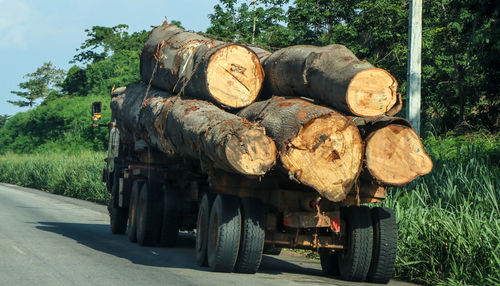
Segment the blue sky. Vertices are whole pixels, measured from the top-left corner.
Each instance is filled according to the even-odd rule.
[[[209,24],[208,14],[213,12],[213,7],[220,1],[214,0],[110,0],[0,0],[0,114],[13,114],[27,109],[19,109],[5,101],[19,99],[9,92],[18,89],[18,84],[23,81],[23,76],[34,71],[45,62],[50,61],[56,66],[66,70],[71,66],[68,62],[72,59],[75,51],[85,39],[85,34],[84,30],[96,25],[105,26],[114,26],[118,24],[126,24],[130,27],[129,31],[150,30],[150,25],[158,25],[162,23],[165,16],[170,20],[180,20],[186,29],[197,31],[205,31]]]

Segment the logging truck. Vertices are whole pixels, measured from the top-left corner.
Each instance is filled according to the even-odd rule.
[[[393,274],[397,245],[397,227],[393,211],[387,208],[367,206],[385,199],[387,186],[402,186],[431,171],[433,163],[424,150],[419,136],[405,119],[391,117],[401,110],[401,96],[396,93],[397,83],[390,73],[359,59],[344,46],[293,46],[270,53],[260,48],[216,41],[166,23],[153,29],[140,54],[141,82],[112,90],[110,124],[97,124],[101,117],[101,103],[93,103],[92,114],[94,125],[109,127],[109,147],[102,178],[111,196],[108,208],[112,234],[128,234],[130,241],[146,246],[175,247],[179,231],[194,231],[196,235],[196,263],[219,272],[255,273],[259,268],[263,254],[279,254],[282,248],[303,249],[319,252],[323,271],[326,275],[340,275],[344,280],[387,283]]]
[[[112,234],[128,234],[129,240],[143,246],[155,246],[174,247],[179,231],[194,231],[196,235],[196,263],[201,266],[208,266],[213,271],[225,272],[254,273],[258,270],[263,254],[279,255],[282,248],[305,249],[319,252],[323,271],[327,275],[339,275],[345,280],[387,283],[392,276],[397,246],[397,233],[394,213],[388,208],[360,206],[361,203],[378,202],[386,196],[384,187],[367,184],[356,186],[358,192],[350,193],[344,201],[336,203],[322,197],[314,189],[285,180],[278,172],[271,172],[262,177],[252,178],[219,170],[184,158],[170,159],[141,142],[127,143],[114,120],[109,125],[109,147],[102,179],[112,197],[108,206]],[[94,103],[93,108],[93,118],[100,117],[100,103]]]

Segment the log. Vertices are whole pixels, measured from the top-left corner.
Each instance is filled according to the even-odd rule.
[[[259,60],[253,51],[241,45],[232,43],[227,44],[219,41],[209,39],[194,33],[187,32],[177,26],[164,24],[153,29],[143,47],[140,57],[140,71],[142,80],[148,85],[150,81],[153,86],[177,94],[182,92],[188,96],[211,101],[222,107],[233,108],[241,108],[255,101],[261,89],[264,78],[263,70]]]
[[[263,49],[259,47],[253,46],[248,47],[256,54],[259,59],[261,63],[264,63],[266,59],[270,56],[271,56],[272,53],[267,50]]]
[[[322,196],[334,202],[342,201],[351,189],[361,170],[363,145],[358,129],[348,118],[328,108],[316,105],[302,99],[279,97],[275,96],[268,100],[254,103],[240,111],[238,115],[265,127],[267,135],[273,139],[278,147],[281,165],[291,178],[305,185],[313,188]]]
[[[268,57],[262,57],[266,77],[263,92],[265,96],[275,95],[301,97],[308,97],[330,106],[346,114],[367,117],[379,116],[385,114],[394,115],[402,109],[401,95],[396,93],[398,84],[394,77],[387,71],[375,67],[366,61],[359,60],[352,52],[342,45],[332,45],[321,47],[306,45],[298,45],[278,50]]]
[[[418,177],[427,174],[432,170],[433,166],[432,160],[425,151],[420,138],[408,121],[402,118],[392,117],[382,117],[377,119],[357,118],[353,118],[353,122],[360,128],[362,136],[365,142],[365,171],[362,176],[375,181],[382,185],[389,186],[402,186],[412,181]]]
[[[263,175],[275,164],[277,152],[274,142],[266,136],[264,128],[247,120],[222,110],[209,102],[198,100],[186,99],[152,88],[146,97],[147,86],[140,84],[131,84],[125,89],[115,94],[111,102],[111,108],[120,133],[134,138],[125,138],[127,142],[144,140],[150,148],[157,150],[169,157],[182,157],[202,160],[220,169],[239,174],[252,176]]]

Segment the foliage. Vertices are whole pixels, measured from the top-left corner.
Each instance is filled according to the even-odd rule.
[[[397,216],[399,239],[398,252],[396,264],[396,276],[402,279],[428,285],[494,285],[500,283],[500,276],[498,270],[500,266],[500,211],[498,201],[500,197],[500,169],[498,160],[492,160],[491,154],[498,152],[498,138],[494,148],[485,147],[485,141],[479,141],[479,147],[471,140],[468,145],[459,145],[457,154],[447,153],[434,161],[434,168],[431,174],[423,177],[405,187],[392,190],[383,204],[394,209]],[[430,154],[437,154],[434,150],[441,152],[450,143],[446,141],[433,141],[430,150]]]
[[[0,154],[8,152],[25,153],[54,150],[104,150],[107,146],[107,129],[91,127],[90,116],[90,106],[93,101],[103,101],[103,122],[109,122],[110,117],[109,102],[109,94],[113,86],[124,86],[130,83],[139,81],[139,60],[138,53],[147,35],[145,31],[130,34],[126,32],[127,25],[119,25],[111,28],[96,26],[86,31],[89,38],[82,45],[74,60],[88,64],[84,67],[76,66],[71,67],[63,79],[61,70],[54,68],[50,62],[45,64],[35,72],[27,75],[29,82],[19,84],[21,88],[31,88],[26,94],[30,99],[24,105],[33,105],[38,98],[44,98],[41,105],[27,111],[12,116],[5,124],[4,128],[0,129]],[[55,87],[61,87],[60,91]]]
[[[104,184],[99,179],[102,173],[102,169],[105,164],[103,160],[105,154],[101,152],[91,152],[88,151],[79,153],[54,153],[22,155],[9,153],[5,155],[0,156],[0,182],[8,183],[28,187],[39,189],[53,193],[77,198],[102,203],[106,203],[109,197]]]
[[[288,0],[268,0],[244,1],[240,3],[236,0],[221,0],[221,5],[214,6],[214,13],[209,15],[211,22],[211,26],[205,31],[209,34],[218,36],[223,38],[227,41],[237,41],[241,42],[267,46],[284,46],[289,43],[290,31],[283,28],[280,23],[286,19],[282,6],[288,2]],[[254,29],[254,22],[255,24],[255,32]]]
[[[19,113],[9,118],[4,127],[0,129],[0,154],[8,152],[28,153],[41,151],[70,150],[104,150],[107,146],[107,129],[101,128],[93,128],[90,121],[91,105],[93,101],[103,101],[103,121],[106,122],[110,120],[109,97],[98,97],[92,96],[86,97],[72,98],[66,96],[37,107],[28,111]]]
[[[128,25],[118,25],[113,27],[106,27],[96,26],[86,30],[88,38],[77,51],[81,52],[74,57],[73,62],[79,62],[88,65],[84,68],[75,65],[69,70],[67,75],[62,84],[62,91],[73,96],[86,96],[90,94],[108,94],[113,86],[122,86],[140,80],[139,73],[139,58],[138,54],[147,36],[147,31],[135,32],[131,34],[127,33]]]
[[[36,100],[47,97],[51,92],[55,91],[58,86],[62,81],[65,75],[65,71],[54,67],[51,62],[46,62],[34,72],[23,76],[29,80],[19,83],[20,88],[27,91],[11,91],[11,93],[23,98],[23,100],[15,101],[6,101],[12,104],[21,107],[25,107],[29,106],[31,109],[35,104]]]
[[[0,115],[0,129],[2,128],[10,117],[10,115],[3,114],[5,115]]]
[[[94,26],[90,29],[86,29],[87,37],[85,41],[77,51],[81,51],[73,57],[73,62],[88,63],[94,63],[106,59],[113,53],[117,51],[127,50],[132,51],[139,51],[142,47],[147,35],[146,31],[136,32],[130,34],[126,31],[129,25],[121,24],[113,27]]]
[[[423,125],[425,129],[436,129],[442,134],[465,123],[497,132],[500,128],[500,96],[499,92],[500,32],[498,17],[500,13],[500,7],[495,1],[479,0],[470,1],[460,0],[441,0],[437,1],[425,1],[423,5],[422,101]],[[406,93],[409,0],[340,0],[336,1],[322,0],[294,0],[285,13],[282,5],[289,1],[257,1],[259,9],[253,10],[251,6],[252,1],[220,0],[221,4],[214,7],[214,13],[210,14],[211,26],[207,29],[207,33],[242,42],[252,43],[253,20],[256,20],[255,43],[262,46],[283,47],[292,44],[311,44],[315,45],[342,44],[348,47],[361,59],[365,59],[377,66],[388,70],[399,80],[401,93]]]

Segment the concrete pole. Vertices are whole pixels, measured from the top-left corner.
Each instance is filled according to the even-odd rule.
[[[418,134],[420,134],[420,119],[421,97],[421,52],[422,30],[422,0],[410,0],[409,31],[409,39],[408,48],[409,52],[408,59],[408,64],[407,79],[408,83],[407,94],[407,117]]]
[[[251,43],[253,46],[255,38],[256,24],[256,4],[257,0],[254,0],[253,3],[254,16],[253,20],[253,24],[252,41]]]

